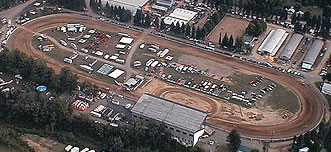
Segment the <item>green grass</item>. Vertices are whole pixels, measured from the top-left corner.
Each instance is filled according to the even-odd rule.
[[[274,110],[285,109],[293,113],[296,113],[299,109],[300,106],[299,101],[295,94],[290,90],[271,80],[265,78],[258,86],[254,87],[250,86],[248,82],[254,80],[260,76],[254,75],[250,75],[241,73],[239,74],[237,73],[231,76],[230,75],[230,80],[234,83],[229,87],[233,92],[238,93],[239,93],[244,90],[248,92],[248,94],[251,92],[259,93],[259,89],[261,89],[271,84],[272,83],[276,84],[277,87],[272,91],[266,94],[262,99],[262,101],[266,101],[271,107]]]
[[[298,112],[300,105],[299,101],[297,97],[293,92],[286,88],[278,84],[276,88],[272,91],[271,96],[268,97],[267,102],[270,106],[271,104],[271,108],[276,110],[277,109],[285,109],[293,113],[294,113]]]

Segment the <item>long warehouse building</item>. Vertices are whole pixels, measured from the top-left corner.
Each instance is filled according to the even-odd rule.
[[[308,52],[305,57],[302,63],[302,68],[305,69],[309,70],[311,69],[319,54],[324,44],[324,41],[320,39],[316,38],[309,49]]]
[[[205,112],[183,105],[164,99],[147,94],[143,94],[140,98],[136,103],[132,109],[133,118],[143,121],[147,123],[152,121],[156,121],[163,125],[166,130],[170,132],[172,139],[174,139],[178,142],[186,146],[194,146],[198,141],[200,136],[202,136],[205,130],[202,125],[207,115]]]
[[[143,9],[141,8],[149,2],[149,0],[102,0],[102,4],[105,5],[106,5],[107,2],[110,6],[124,7],[123,8],[131,11],[134,16],[135,14],[138,9]]]
[[[262,54],[266,54],[271,56],[275,56],[281,46],[285,40],[288,35],[288,34],[285,30],[281,29],[275,29],[277,30],[272,30],[269,34],[265,39],[258,49],[258,51],[262,53]]]
[[[291,38],[281,53],[281,54],[279,58],[286,61],[289,61],[294,53],[296,49],[299,45],[302,39],[303,39],[303,35],[301,34],[296,33],[294,34],[293,34]]]

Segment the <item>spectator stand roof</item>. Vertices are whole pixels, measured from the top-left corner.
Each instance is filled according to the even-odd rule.
[[[191,132],[195,132],[200,130],[201,128],[202,130],[201,125],[205,119],[207,115],[208,114],[204,112],[190,107],[173,102],[168,100],[157,97],[147,94],[143,94],[140,98],[136,103],[132,110],[133,113],[136,113],[144,116],[170,125],[176,127],[184,129]]]
[[[309,49],[308,52],[305,57],[302,63],[302,68],[308,69],[312,69],[311,68],[313,65],[319,54],[319,53],[322,48],[324,44],[324,41],[320,39],[316,38]]]
[[[112,73],[111,72],[108,76],[114,79],[116,79],[122,75],[123,73],[124,75],[124,71],[118,69],[114,70]]]
[[[294,34],[293,34],[291,38],[283,50],[280,56],[280,59],[286,60],[290,60],[296,49],[300,43],[303,38],[303,35],[301,34],[296,33]]]
[[[288,35],[284,29],[275,29],[277,30],[272,30],[269,34],[265,39],[258,49],[259,52],[265,53],[271,56],[275,56],[278,50],[281,46],[285,40]]]

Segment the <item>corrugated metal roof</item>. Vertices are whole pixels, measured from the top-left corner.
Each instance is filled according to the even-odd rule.
[[[284,29],[275,29],[277,30],[272,30],[267,37],[263,42],[258,49],[258,50],[262,52],[267,53],[272,56],[274,56],[277,52],[280,47],[286,38],[288,34]]]
[[[207,115],[205,112],[192,108],[164,99],[156,97],[151,95],[145,94],[143,94],[137,102],[131,111],[138,114],[142,115],[146,117],[154,119],[164,123],[193,132],[195,132],[201,129],[201,125],[205,119]]]
[[[124,8],[129,10],[134,14],[136,13],[137,9],[138,9],[145,5],[149,0],[103,0],[102,3],[104,6],[108,1],[109,5],[118,6],[124,7]]]
[[[280,56],[280,58],[286,60],[290,60],[296,49],[300,43],[303,37],[303,35],[301,34],[296,33],[294,34],[293,34],[291,38],[283,50]]]
[[[324,41],[323,41],[320,39],[316,38],[311,46],[308,51],[308,52],[305,57],[303,61],[303,63],[305,63],[313,65],[319,54],[319,53],[323,46],[324,45]]]

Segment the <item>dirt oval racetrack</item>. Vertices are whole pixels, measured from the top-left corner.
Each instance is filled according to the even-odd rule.
[[[296,93],[301,102],[301,108],[297,116],[288,122],[274,125],[255,125],[243,124],[239,122],[233,122],[209,119],[207,118],[206,122],[224,129],[230,130],[235,126],[243,135],[260,138],[269,138],[272,136],[271,132],[274,131],[273,138],[287,138],[304,132],[318,125],[323,115],[323,101],[315,90],[308,85],[302,85],[302,80],[299,79],[268,68],[261,67],[243,62],[227,57],[218,55],[214,53],[205,51],[181,44],[159,38],[149,35],[146,33],[137,32],[122,28],[89,18],[84,16],[72,14],[60,14],[41,17],[31,21],[23,26],[17,28],[10,38],[8,44],[8,49],[14,49],[16,48],[36,58],[42,59],[51,67],[58,71],[62,67],[67,66],[68,65],[44,55],[44,53],[33,48],[31,44],[32,37],[35,32],[40,32],[47,28],[54,27],[68,23],[78,23],[101,30],[113,32],[122,32],[127,33],[132,36],[143,40],[146,42],[153,42],[164,45],[178,52],[183,52],[198,56],[242,70],[249,71],[266,77],[281,84]],[[84,72],[74,69],[80,78],[89,80],[99,85],[109,87],[113,89],[117,89],[117,86],[106,83],[93,78]],[[122,92],[124,94],[137,99],[139,95],[134,93]],[[211,107],[214,104],[210,103]],[[194,96],[199,97],[199,95]]]

